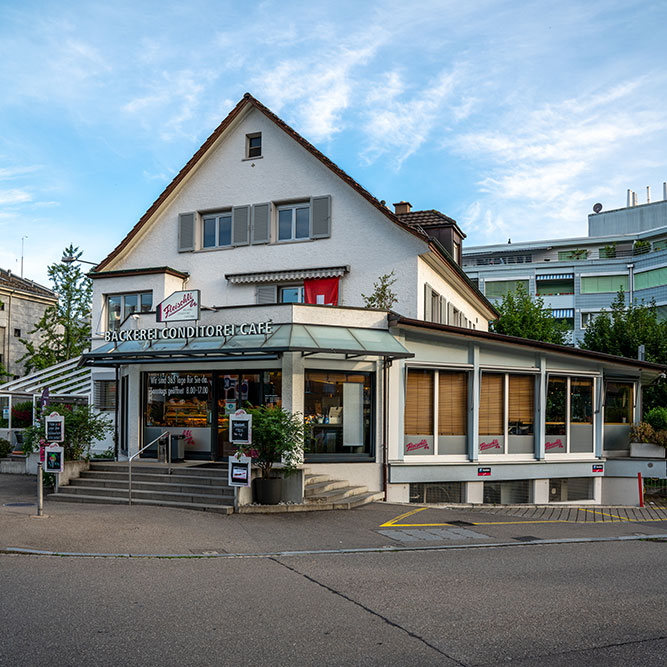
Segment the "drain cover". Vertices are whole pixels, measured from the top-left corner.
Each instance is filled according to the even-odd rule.
[[[36,503],[28,502],[17,502],[13,503],[8,503],[4,504],[4,506],[11,507],[28,507],[36,505],[34,504]]]

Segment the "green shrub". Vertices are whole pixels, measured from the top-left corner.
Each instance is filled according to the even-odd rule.
[[[651,425],[656,431],[667,430],[667,407],[654,407],[644,416],[644,421]]]
[[[9,441],[3,438],[0,438],[0,458],[6,457],[11,453],[12,447]]]
[[[630,434],[630,442],[647,443],[654,443],[656,435],[654,428],[649,424],[645,422],[640,422],[640,423],[631,425]]]

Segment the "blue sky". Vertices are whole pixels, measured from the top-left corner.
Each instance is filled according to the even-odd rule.
[[[0,266],[18,272],[22,239],[25,235],[25,276],[47,284],[46,269],[70,242],[82,248],[87,259],[100,260],[115,246],[245,92],[251,92],[381,200],[409,200],[416,209],[436,208],[455,218],[468,235],[467,245],[586,234],[587,215],[598,200],[608,209],[625,206],[627,187],[636,190],[644,203],[648,184],[657,200],[667,179],[667,84],[667,2],[603,1],[508,1],[371,2],[209,1],[61,2],[0,0]]]

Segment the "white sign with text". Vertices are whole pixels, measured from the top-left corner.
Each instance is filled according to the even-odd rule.
[[[200,314],[200,290],[196,290],[178,291],[173,293],[158,305],[156,311],[156,321],[161,322],[199,320]]]

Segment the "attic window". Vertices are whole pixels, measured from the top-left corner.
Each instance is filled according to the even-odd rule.
[[[246,158],[257,158],[262,156],[262,142],[261,133],[255,133],[246,135]]]

